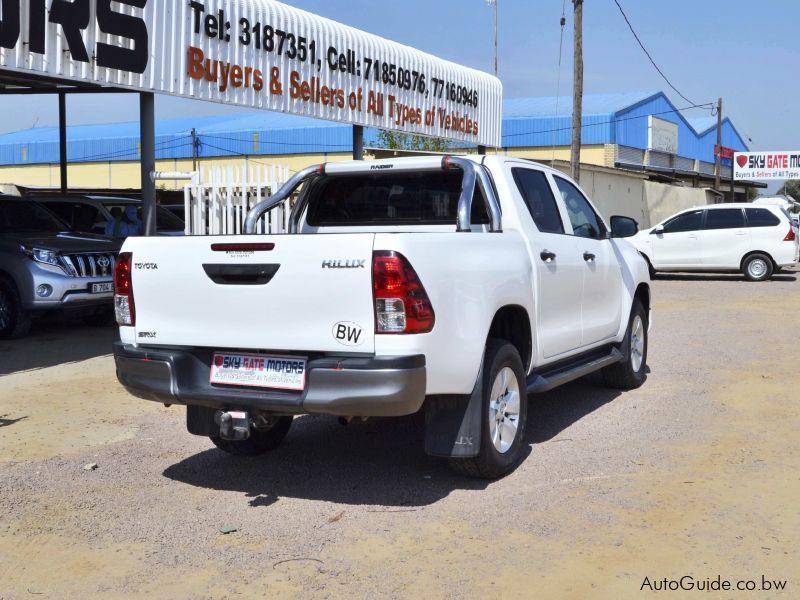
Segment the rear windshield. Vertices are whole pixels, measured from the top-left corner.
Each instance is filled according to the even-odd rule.
[[[456,224],[462,177],[461,172],[434,172],[426,173],[364,174],[328,177],[315,184],[310,193],[307,223],[312,226],[397,225],[421,225]],[[476,224],[486,224],[490,222],[484,198],[477,185],[473,199],[471,223]]]

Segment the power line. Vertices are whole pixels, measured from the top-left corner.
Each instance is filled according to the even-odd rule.
[[[625,118],[616,119],[581,125],[581,129],[591,127],[608,124],[612,124],[655,116],[666,114],[679,113],[683,111],[695,108],[711,108],[714,103],[705,103],[703,104],[696,104],[677,109]],[[503,134],[503,138],[547,133],[572,130],[572,126],[559,128],[507,134]]]
[[[138,145],[127,149],[123,149],[109,152],[70,158],[70,161],[79,162],[83,161],[98,160],[123,157],[129,155],[138,155],[139,149]],[[173,149],[187,145],[191,145],[191,140],[181,141],[182,138],[171,139],[160,142],[155,145],[156,150],[168,150]]]
[[[641,48],[646,55],[653,66],[668,85],[683,99],[691,104],[695,103],[689,99],[676,88],[656,63],[634,29],[629,19],[618,0],[614,0],[614,1],[633,35]]]
[[[287,142],[281,142],[266,140],[258,140],[258,141],[242,139],[232,137],[206,134],[200,134],[199,137],[201,144],[203,144],[202,140],[205,138],[223,140],[244,143],[254,143],[260,146],[267,145],[289,146],[296,147],[313,147],[350,148],[352,144],[326,144],[307,142],[309,143]]]

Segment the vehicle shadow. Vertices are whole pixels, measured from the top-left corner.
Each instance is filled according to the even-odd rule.
[[[413,417],[354,422],[346,427],[339,425],[334,417],[299,416],[282,446],[272,452],[259,457],[232,457],[216,449],[200,452],[166,468],[163,473],[166,478],[201,488],[242,493],[250,498],[250,506],[269,506],[282,497],[326,501],[350,505],[373,505],[391,507],[395,510],[410,510],[431,505],[456,490],[482,490],[491,482],[459,476],[450,471],[445,460],[429,457],[423,452],[424,424],[420,414]],[[558,390],[531,397],[528,427],[522,460],[526,459],[536,444],[546,442],[618,396],[619,392],[597,387],[587,378]]]
[[[8,415],[0,415],[0,428],[11,426],[19,422],[27,419],[29,417],[25,416],[14,419],[7,419],[6,416]]]
[[[655,281],[702,281],[741,282],[747,282],[744,276],[739,273],[722,274],[718,273],[713,274],[681,273],[657,273],[652,279]],[[779,273],[773,275],[770,281],[785,282],[797,281],[797,274],[793,272],[787,271]]]
[[[64,317],[47,317],[35,320],[30,334],[23,338],[12,340],[0,340],[0,376],[7,375],[18,372],[45,368],[61,364],[76,362],[110,354],[113,342],[118,339],[118,329],[112,326],[99,328],[85,326],[82,322]]]

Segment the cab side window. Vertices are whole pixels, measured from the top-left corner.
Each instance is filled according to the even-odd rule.
[[[701,228],[703,211],[701,210],[697,210],[681,214],[666,222],[663,227],[663,233],[674,233],[696,231]]]
[[[581,192],[571,183],[559,177],[555,177],[556,183],[566,207],[569,218],[573,228],[573,232],[575,236],[593,239],[604,239],[606,231],[601,221]]]
[[[513,168],[512,172],[514,179],[535,224],[540,232],[546,233],[564,234],[564,228],[557,204],[545,174],[540,171],[522,168]]]

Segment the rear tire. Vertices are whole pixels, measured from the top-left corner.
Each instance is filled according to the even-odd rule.
[[[22,337],[29,332],[31,324],[31,315],[29,311],[23,309],[21,299],[15,285],[11,281],[4,279],[0,279],[0,339],[13,339]]]
[[[293,422],[293,417],[289,416],[274,417],[274,422],[269,429],[251,427],[250,437],[246,440],[239,441],[225,440],[218,437],[209,437],[213,444],[218,448],[229,454],[240,456],[255,456],[263,454],[278,447],[286,436]]]
[[[517,464],[524,441],[526,429],[528,401],[526,379],[521,358],[516,348],[505,340],[490,339],[487,344],[483,364],[481,397],[482,403],[481,445],[479,454],[472,458],[450,458],[449,463],[452,470],[459,474],[481,479],[496,479],[511,471]]]
[[[610,387],[623,390],[636,389],[642,385],[646,378],[648,339],[648,326],[647,313],[643,305],[638,299],[634,299],[625,338],[621,349],[624,355],[624,360],[620,362],[604,368],[602,374],[606,383]]]
[[[743,261],[742,267],[742,271],[746,279],[750,281],[764,281],[770,278],[773,274],[774,266],[771,258],[764,254],[757,253],[749,256]]]

